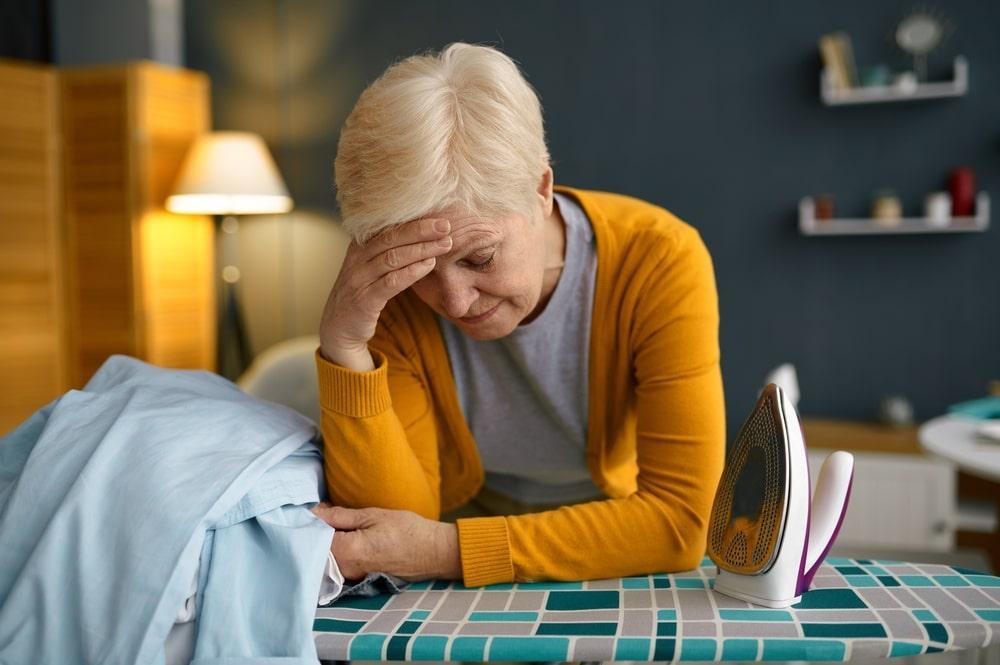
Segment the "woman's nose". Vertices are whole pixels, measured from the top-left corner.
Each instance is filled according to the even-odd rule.
[[[447,315],[453,319],[457,319],[468,315],[471,306],[478,297],[478,292],[471,284],[464,284],[442,280],[441,284],[442,292],[442,304]]]

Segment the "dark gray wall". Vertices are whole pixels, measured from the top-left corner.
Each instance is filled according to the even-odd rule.
[[[980,188],[1000,194],[1000,3],[959,0],[942,4],[957,30],[932,59],[931,75],[947,75],[953,54],[962,53],[970,60],[971,92],[966,98],[850,108],[823,108],[818,99],[818,36],[837,29],[849,31],[860,63],[883,61],[904,67],[888,36],[912,2],[677,2],[535,1],[497,2],[437,1],[220,0],[186,3],[187,64],[212,75],[217,127],[260,131],[271,141],[298,205],[331,210],[335,205],[329,178],[340,125],[362,89],[393,60],[459,40],[497,45],[518,61],[542,97],[558,182],[626,193],[663,205],[700,230],[714,257],[721,301],[723,362],[730,427],[736,427],[752,404],[766,371],[782,361],[798,366],[804,415],[867,418],[882,395],[901,392],[914,402],[918,418],[931,418],[952,402],[981,395],[989,379],[1000,376],[1000,231],[971,235],[805,238],[796,231],[796,201],[807,193],[832,192],[843,215],[863,216],[873,191],[889,186],[902,197],[906,213],[918,214],[925,192],[942,188],[949,169],[964,163],[975,168]]]
[[[118,63],[150,57],[151,46],[149,31],[149,5],[147,1],[109,0],[98,0],[83,2],[76,0],[51,0],[53,4],[52,18],[53,51],[54,61],[61,65],[86,65]]]
[[[0,57],[42,62],[51,62],[52,56],[49,16],[50,9],[48,1],[26,2],[22,0],[0,0]]]
[[[79,66],[108,64],[139,60],[150,60],[169,65],[181,65],[183,50],[181,36],[183,0],[46,0],[51,3],[51,28],[53,61],[60,66]]]

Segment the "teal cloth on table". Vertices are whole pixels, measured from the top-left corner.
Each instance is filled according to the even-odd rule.
[[[307,509],[322,498],[324,483],[314,424],[287,408],[251,398],[231,383],[208,372],[159,369],[125,356],[109,358],[83,390],[71,391],[39,411],[14,432],[0,439],[0,663],[164,663],[166,638],[198,574],[194,663],[315,663],[317,658],[311,626],[333,530]]]
[[[1000,419],[1000,396],[991,396],[963,402],[953,405],[948,408],[949,413],[980,419]]]
[[[399,595],[339,600],[331,606],[317,609],[313,630],[320,658],[334,660],[573,661],[645,660],[672,661],[847,661],[915,655],[1000,644],[1000,577],[957,566],[829,557],[819,569],[810,590],[792,607],[775,609],[756,606],[714,592],[715,566],[707,557],[694,571],[589,581],[501,584],[469,589],[458,582],[418,582]]]

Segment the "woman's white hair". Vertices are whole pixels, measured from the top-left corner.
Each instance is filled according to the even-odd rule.
[[[437,54],[415,55],[391,66],[363,92],[341,130],[335,165],[337,197],[346,230],[361,243],[388,227],[453,207],[474,215],[518,213],[533,221],[539,213],[538,186],[549,161],[539,98],[510,58],[494,48],[455,42]]]

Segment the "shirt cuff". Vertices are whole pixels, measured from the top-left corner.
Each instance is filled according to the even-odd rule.
[[[391,407],[391,398],[388,383],[388,360],[382,352],[375,350],[371,351],[375,366],[374,370],[364,372],[352,370],[330,362],[323,358],[318,348],[315,355],[318,377],[320,403],[321,407],[349,417],[368,417],[378,415]]]
[[[321,583],[317,605],[327,605],[337,598],[343,590],[345,580],[331,551],[330,550]]]
[[[464,586],[473,587],[499,583],[514,582],[514,572],[506,518],[502,517],[491,517],[463,518],[456,521],[459,537],[459,543]]]

